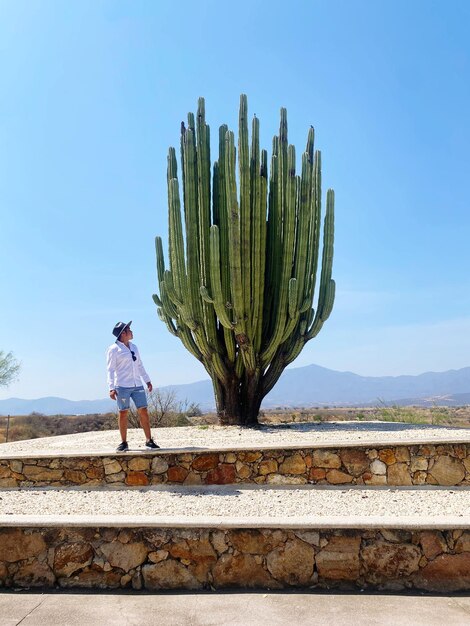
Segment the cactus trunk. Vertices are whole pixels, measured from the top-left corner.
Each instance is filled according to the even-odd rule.
[[[259,120],[253,118],[251,144],[249,140],[247,98],[242,94],[240,101],[237,178],[237,159],[234,134],[224,125],[219,128],[219,156],[211,171],[209,127],[206,123],[204,100],[199,100],[196,124],[193,114],[188,114],[188,124],[181,127],[181,151],[184,216],[182,220],[175,149],[170,148],[168,159],[169,266],[166,270],[161,238],[156,239],[157,265],[160,295],[153,295],[160,318],[167,327],[204,366],[213,382],[217,411],[222,424],[256,425],[262,400],[273,387],[288,364],[298,356],[306,343],[317,335],[332,310],[335,292],[332,270],[334,230],[334,192],[328,189],[323,234],[320,281],[316,309],[313,309],[320,247],[321,215],[321,154],[314,150],[314,131],[310,129],[300,175],[296,174],[295,148],[287,143],[287,111],[282,108],[279,135],[274,137],[269,180],[267,152],[259,148]]]

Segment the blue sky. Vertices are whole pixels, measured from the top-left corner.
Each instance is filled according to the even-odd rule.
[[[104,354],[115,322],[133,320],[136,341],[155,385],[182,383],[206,378],[205,372],[157,318],[151,295],[156,289],[154,236],[167,236],[166,161],[168,146],[178,146],[180,122],[197,107],[197,98],[204,95],[213,137],[222,122],[236,130],[239,94],[247,93],[250,111],[260,118],[262,145],[269,149],[278,125],[279,107],[288,108],[289,139],[301,152],[310,124],[316,128],[317,147],[322,150],[324,186],[336,191],[336,231],[334,273],[338,292],[332,316],[316,339],[310,342],[292,366],[315,364],[366,375],[397,375],[470,366],[470,188],[468,183],[470,168],[470,5],[467,1],[399,0],[316,0],[215,2],[92,0],[0,0],[0,188],[1,216],[0,275],[2,290],[0,323],[3,330],[0,350],[13,351],[23,365],[19,381],[0,391],[0,398],[57,395],[75,400],[106,397]]]

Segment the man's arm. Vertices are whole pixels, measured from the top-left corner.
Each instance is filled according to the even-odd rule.
[[[115,400],[117,394],[115,388],[115,384],[116,358],[115,351],[112,346],[107,352],[107,379],[109,390],[109,394],[111,399]]]

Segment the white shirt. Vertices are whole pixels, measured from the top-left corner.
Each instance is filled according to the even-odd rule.
[[[107,349],[107,378],[109,390],[113,390],[117,387],[137,387],[142,385],[141,378],[147,383],[151,381],[144,367],[137,347],[134,343],[129,342],[129,348],[123,343],[118,340]],[[132,357],[132,351],[137,359],[134,361]]]

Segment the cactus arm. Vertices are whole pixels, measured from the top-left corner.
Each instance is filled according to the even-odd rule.
[[[266,217],[263,213],[263,205],[261,201],[261,181],[260,160],[259,137],[259,122],[255,115],[252,124],[252,139],[250,159],[251,199],[252,232],[251,243],[251,300],[250,304],[251,320],[251,331],[253,339],[255,342],[255,352],[259,351],[259,341],[256,342],[258,327],[258,319],[262,310],[262,298],[264,294],[264,277],[261,270],[262,258],[262,240]]]
[[[186,253],[188,273],[189,304],[193,318],[199,323],[202,319],[202,305],[199,291],[201,284],[200,272],[199,249],[198,241],[199,237],[197,195],[197,175],[196,152],[194,129],[194,116],[188,115],[188,129],[182,128],[183,177],[185,181],[184,191],[186,239]]]
[[[238,152],[240,195],[240,205],[239,209],[240,217],[240,245],[243,303],[243,309],[246,316],[246,333],[252,339],[251,316],[251,230],[252,226],[251,211],[250,168],[248,131],[248,121],[247,98],[243,93],[240,97],[239,118],[239,131]]]
[[[158,307],[157,310],[158,318],[166,324],[167,328],[172,335],[178,336],[177,333],[176,329],[171,319],[171,318],[166,315],[161,307]]]
[[[179,324],[177,330],[177,335],[187,350],[198,360],[202,362],[204,361],[203,356],[197,345],[194,340],[192,335],[188,327],[183,324]]]
[[[209,128],[205,121],[205,104],[203,98],[199,98],[198,102],[197,121],[197,172],[198,178],[197,182],[198,196],[199,235],[200,255],[200,263],[201,283],[210,288],[209,267],[209,238],[210,216],[210,170],[211,172],[209,144],[210,143]]]
[[[335,282],[331,279],[333,256],[334,234],[334,194],[332,190],[328,190],[327,197],[327,206],[324,224],[324,234],[322,258],[322,268],[321,272],[318,305],[314,321],[306,336],[307,341],[316,336],[329,315],[333,306],[335,291]]]
[[[258,209],[260,214],[260,230],[258,256],[259,260],[259,285],[257,282],[257,292],[255,296],[259,302],[255,306],[253,317],[256,321],[255,334],[255,353],[259,354],[261,348],[263,337],[263,319],[266,281],[265,277],[266,265],[267,211],[267,188],[268,184],[267,177],[267,154],[266,150],[261,150],[260,180],[260,196]]]
[[[232,290],[233,306],[235,314],[235,335],[245,366],[251,370],[255,369],[255,361],[253,347],[246,333],[245,310],[244,306],[241,258],[240,225],[240,215],[237,197],[235,174],[235,149],[233,132],[227,131],[226,138],[225,173],[227,184],[228,237],[230,272],[232,283]]]
[[[186,272],[184,254],[184,245],[181,220],[181,211],[178,182],[176,178],[171,178],[168,184],[169,210],[169,234],[170,266],[174,281],[175,291],[179,300],[187,302],[188,298],[186,282]]]
[[[158,294],[152,294],[152,298],[157,307],[160,307],[160,309],[163,305],[161,300]]]
[[[234,137],[232,132],[228,131],[226,135],[226,153],[225,166],[227,201],[228,225],[229,255],[230,273],[232,284],[232,295],[235,317],[235,322],[237,326],[237,332],[241,333],[245,333],[245,317],[243,295],[241,260],[240,223],[240,219],[239,208],[236,191],[235,168],[235,154]]]
[[[320,235],[321,213],[321,152],[317,150],[314,157],[314,165],[312,178],[311,207],[311,217],[309,237],[309,246],[307,256],[307,274],[311,279],[308,285],[308,289],[305,293],[305,296],[310,298],[312,304],[314,296],[318,263]]]
[[[228,329],[232,330],[234,326],[228,316],[223,298],[220,276],[220,262],[219,239],[219,230],[217,226],[213,225],[210,230],[211,269],[211,279],[214,291],[214,297],[210,296],[206,287],[204,286],[201,287],[201,294],[205,302],[213,305],[218,318],[223,326]]]
[[[298,214],[298,226],[296,236],[296,253],[294,271],[294,275],[298,281],[298,305],[300,307],[305,298],[304,289],[305,280],[307,269],[307,254],[311,207],[310,202],[312,169],[307,152],[302,155],[302,170],[300,186],[299,211]]]
[[[281,342],[284,333],[287,320],[287,305],[289,281],[291,276],[292,269],[295,234],[296,198],[297,182],[295,174],[295,150],[293,146],[289,146],[288,155],[288,180],[286,190],[286,201],[284,225],[284,233],[282,245],[282,271],[280,281],[280,291],[278,299],[278,304],[276,312],[276,322],[274,334],[265,350],[261,354],[261,363],[265,367],[273,357],[277,348]]]

